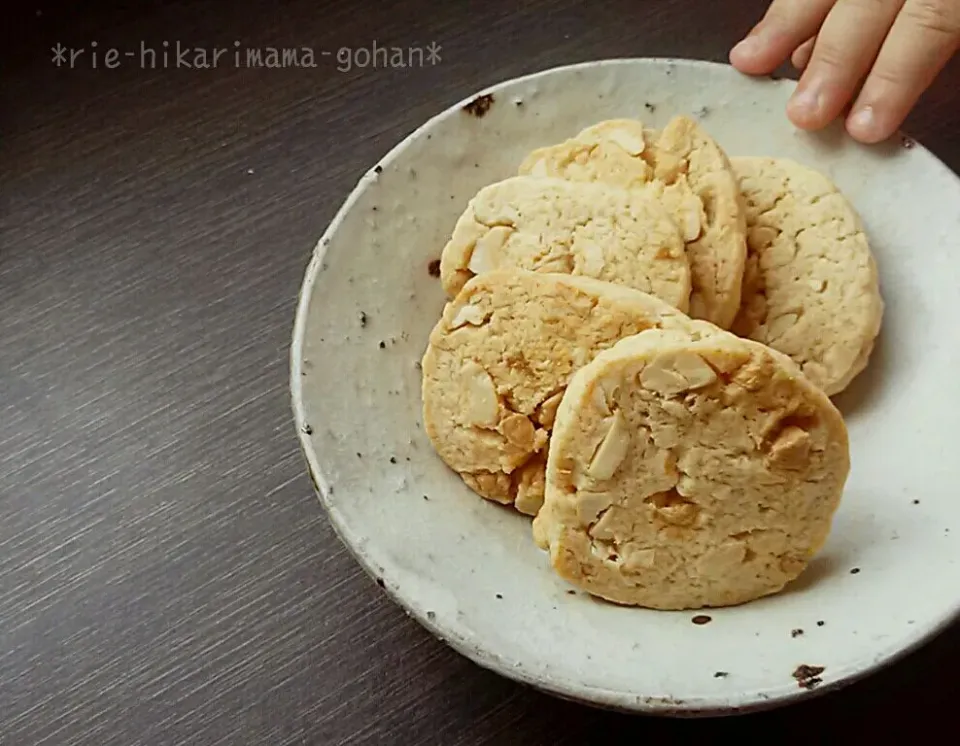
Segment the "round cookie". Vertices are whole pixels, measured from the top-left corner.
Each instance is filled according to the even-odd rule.
[[[690,268],[678,230],[663,207],[651,196],[602,184],[574,183],[560,179],[543,179],[519,176],[486,187],[477,194],[457,223],[453,235],[441,254],[441,281],[450,298],[457,294],[470,277],[501,267],[590,277],[625,285],[654,295],[685,313],[689,306],[691,282]]]
[[[682,323],[687,317],[656,298],[628,288],[588,278],[513,270],[496,270],[474,277],[447,306],[432,332],[422,364],[422,389],[424,428],[438,454],[476,492],[487,499],[514,505],[520,511],[534,516],[542,503],[546,452],[556,410],[571,375],[599,352],[625,337],[660,325]]]
[[[748,258],[744,277],[742,306],[732,329],[736,334],[762,342],[790,356],[810,379],[831,396],[842,391],[866,367],[882,322],[884,306],[880,293],[877,268],[859,217],[850,203],[824,175],[790,160],[765,158],[734,158],[733,163],[745,199],[748,224]]]
[[[799,575],[826,540],[849,470],[849,446],[844,421],[827,396],[804,377],[793,362],[774,350],[699,322],[688,322],[687,329],[650,330],[619,342],[574,375],[556,415],[548,459],[545,502],[534,522],[534,540],[550,553],[552,565],[561,576],[591,594],[621,604],[668,610],[736,605],[775,593]]]
[[[519,173],[545,177],[558,177],[577,182],[599,182],[630,189],[642,189],[650,192],[664,204],[683,235],[692,274],[690,315],[728,329],[740,305],[740,288],[746,252],[744,211],[736,179],[727,156],[715,141],[694,121],[686,117],[676,117],[661,131],[646,129],[640,121],[623,119],[605,121],[588,128],[566,142],[534,151],[520,164]]]

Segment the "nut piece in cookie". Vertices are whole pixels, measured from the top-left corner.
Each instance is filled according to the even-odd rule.
[[[646,129],[640,121],[621,119],[604,121],[586,129],[566,142],[536,150],[525,159],[518,170],[521,174],[565,179],[576,182],[605,183],[627,189],[646,190],[659,199],[670,214],[683,237],[692,272],[691,315],[728,329],[740,305],[740,286],[746,253],[744,208],[730,162],[723,150],[696,122],[687,117],[676,117],[661,131]]]
[[[737,605],[777,592],[800,574],[826,540],[849,470],[849,443],[842,417],[824,393],[807,380],[792,361],[774,350],[697,321],[686,325],[645,331],[602,352],[574,375],[557,412],[549,450],[545,502],[534,522],[534,540],[550,553],[552,565],[561,576],[591,594],[620,604],[676,610]]]
[[[734,158],[734,163],[747,208],[749,250],[743,286],[742,306],[732,329],[735,333],[766,344],[790,356],[807,376],[830,396],[841,392],[867,365],[882,322],[884,306],[880,292],[877,267],[859,216],[851,204],[824,175],[790,160],[763,158]]]
[[[477,493],[491,500],[514,505],[522,512],[535,515],[543,501],[543,482],[549,436],[567,383],[574,372],[620,339],[648,329],[690,322],[680,312],[654,297],[626,287],[587,278],[519,270],[493,270],[472,278],[446,307],[431,336],[422,364],[422,393],[425,430],[441,459]],[[603,474],[619,459],[617,429],[613,429],[610,441],[600,449],[592,469]]]
[[[690,267],[679,231],[659,202],[650,195],[600,184],[574,183],[560,179],[544,179],[520,176],[491,185],[478,192],[456,224],[454,234],[441,255],[441,281],[450,298],[457,294],[469,278],[500,268],[512,268],[545,273],[560,273],[599,279],[631,287],[652,294],[682,311],[688,310],[691,284]]]

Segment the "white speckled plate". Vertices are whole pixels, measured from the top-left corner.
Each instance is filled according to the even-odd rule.
[[[320,241],[303,283],[293,336],[291,383],[296,422],[310,471],[334,526],[358,560],[389,594],[428,629],[482,666],[557,695],[613,708],[673,715],[721,714],[768,707],[833,689],[890,662],[944,628],[960,610],[960,466],[954,435],[960,431],[960,327],[955,322],[960,273],[960,180],[931,154],[905,137],[873,149],[854,144],[838,129],[816,137],[793,130],[782,111],[794,84],[744,78],[726,66],[698,62],[642,59],[600,62],[555,69],[499,85],[446,111],[413,133],[365,174]],[[531,540],[529,520],[476,497],[435,456],[421,426],[420,374],[417,365],[445,300],[439,282],[429,271],[468,200],[484,185],[513,174],[527,151],[565,138],[602,119],[633,116],[659,127],[678,112],[696,115],[731,155],[789,156],[827,173],[861,210],[878,260],[887,308],[883,333],[871,366],[838,401],[849,421],[853,470],[828,544],[803,577],[783,594],[744,606],[708,612],[710,623],[693,624],[694,613],[670,613],[615,607],[569,591]],[[793,676],[801,665],[823,670],[802,687]]]

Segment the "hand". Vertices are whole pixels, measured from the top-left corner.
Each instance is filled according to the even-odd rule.
[[[850,102],[854,102],[846,117],[846,129],[856,139],[866,143],[881,142],[896,132],[919,98],[960,47],[960,0],[774,0],[763,19],[730,54],[731,63],[744,74],[767,75],[790,57],[794,66],[804,72],[786,111],[792,122],[802,129],[820,130],[845,112]]]

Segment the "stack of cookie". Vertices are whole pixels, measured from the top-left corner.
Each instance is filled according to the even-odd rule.
[[[867,364],[883,316],[876,269],[856,211],[826,178],[792,161],[729,157],[701,127],[687,117],[677,117],[659,132],[627,119],[601,122],[566,142],[530,153],[517,175],[482,189],[463,213],[441,257],[441,280],[450,300],[432,333],[422,366],[425,428],[439,455],[478,495],[534,517],[533,535],[560,575],[593,595],[623,604],[666,610],[737,604],[776,592],[797,576],[825,541],[849,471],[849,450],[843,418],[828,397],[844,389]]]

